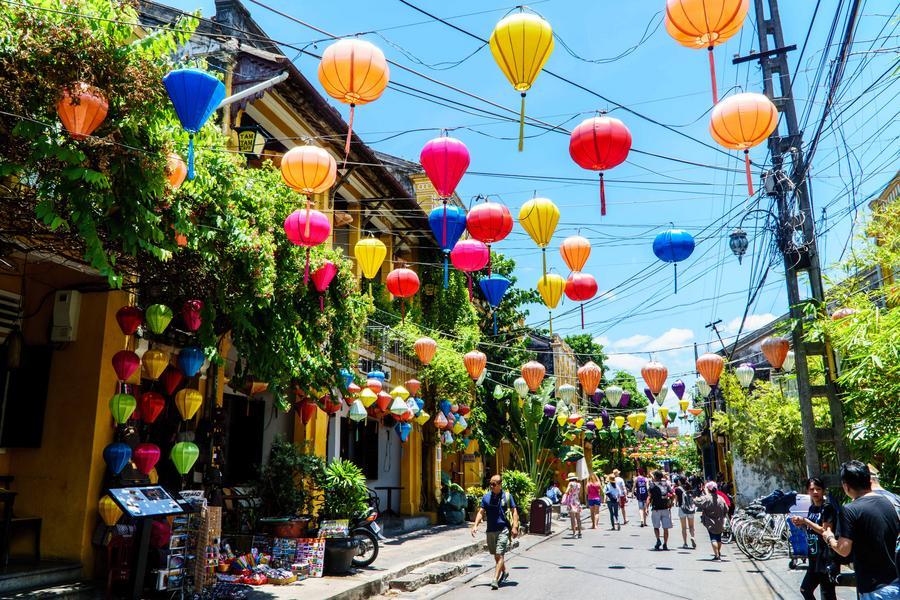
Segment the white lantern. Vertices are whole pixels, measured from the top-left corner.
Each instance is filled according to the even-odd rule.
[[[703,398],[707,398],[711,392],[711,388],[705,380],[701,376],[696,382],[697,387],[700,393]]]
[[[739,382],[743,388],[748,389],[753,380],[755,375],[755,370],[751,365],[744,363],[736,369],[735,373]]]
[[[575,399],[577,394],[577,390],[574,385],[566,384],[562,384],[557,391],[557,395],[563,402],[567,404],[571,404]]]
[[[396,396],[390,405],[389,410],[393,415],[399,417],[406,413],[409,409],[406,403],[398,396]]]
[[[783,372],[791,372],[794,370],[795,362],[795,355],[794,351],[790,350],[787,354],[782,366]]]
[[[529,389],[528,385],[525,379],[519,376],[513,383],[514,388],[519,397],[524,399],[528,395]]]
[[[656,396],[657,403],[661,406],[663,405],[667,397],[669,389],[667,385],[663,384],[659,392]]]
[[[604,391],[604,393],[610,406],[614,407],[618,405],[625,390],[618,386],[614,385],[607,387]]]

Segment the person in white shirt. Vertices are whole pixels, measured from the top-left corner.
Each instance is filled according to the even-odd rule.
[[[620,519],[622,524],[628,524],[625,508],[627,501],[627,491],[624,479],[620,475],[620,471],[617,469],[613,469],[613,474],[615,478],[615,484],[618,491],[618,499],[620,511]]]

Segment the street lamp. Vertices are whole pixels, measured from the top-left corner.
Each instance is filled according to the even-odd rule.
[[[741,264],[743,255],[745,254],[749,245],[748,238],[746,232],[739,227],[731,232],[729,236],[729,246],[734,255],[738,258],[739,264]]]

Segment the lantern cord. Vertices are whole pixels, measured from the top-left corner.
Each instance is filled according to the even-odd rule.
[[[445,250],[444,254],[443,269],[443,284],[444,290],[448,288],[449,269],[448,262],[448,254]]]
[[[488,277],[492,277],[491,250],[490,244],[486,244],[486,245],[488,249],[488,254],[487,273]]]
[[[493,333],[496,337],[498,331],[497,326],[497,321],[496,310],[492,310],[493,328]]]
[[[606,202],[605,193],[604,176],[603,172],[599,172],[600,186],[600,190],[601,212],[601,216],[606,216]]]
[[[194,164],[194,134],[190,132],[189,137],[188,154],[187,175],[187,179],[192,181],[195,177]]]
[[[581,311],[581,329],[583,330],[585,326],[584,319],[584,303],[581,303],[580,307]]]
[[[310,249],[308,246],[306,249],[306,256],[304,274],[304,281],[303,279],[304,286],[308,285],[309,279],[309,273],[310,253]]]
[[[553,326],[552,315],[552,311],[548,311],[549,317],[549,334],[552,339],[553,333]]]
[[[519,127],[519,132],[518,151],[521,152],[523,151],[524,143],[524,136],[525,114],[525,103],[526,93],[522,91],[521,96],[520,116]]]
[[[749,196],[753,196],[754,192],[752,180],[751,166],[749,156],[749,149],[744,149],[745,159],[745,166],[747,182]]]
[[[308,239],[310,232],[310,200],[307,194],[306,201],[306,215],[304,231],[304,237]]]
[[[542,259],[543,277],[546,277],[547,272],[546,263],[546,249],[547,248],[543,247],[541,248],[542,254]]]
[[[442,238],[441,245],[445,250],[447,246],[447,201],[445,198],[443,201],[442,234]]]
[[[474,301],[473,300],[473,287],[471,274],[467,272],[466,277],[467,275],[467,281],[469,297],[470,302]]]
[[[342,167],[346,167],[350,149],[352,136],[352,131],[354,118],[355,108],[355,103],[350,103],[349,115],[348,120],[348,130],[346,139],[345,144],[345,155]]]
[[[716,76],[714,56],[713,50],[713,46],[708,46],[708,53],[712,90],[712,97],[714,105],[718,103],[717,83]]]

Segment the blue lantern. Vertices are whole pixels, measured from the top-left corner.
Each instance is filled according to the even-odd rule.
[[[413,427],[407,422],[398,422],[394,427],[395,432],[396,432],[400,439],[401,443],[405,443],[407,441],[411,431]]]
[[[445,415],[449,417],[451,413],[452,403],[445,399],[440,401],[439,405],[440,409]]]
[[[188,168],[187,179],[194,180],[194,136],[203,126],[225,97],[226,90],[222,82],[206,72],[197,69],[188,68],[171,71],[162,79],[183,128],[189,133],[188,160]]]
[[[660,260],[674,264],[675,272],[675,293],[677,293],[677,263],[686,259],[691,255],[695,247],[695,243],[694,239],[690,234],[683,230],[677,229],[671,229],[657,235],[653,243],[653,252]]]
[[[454,247],[466,228],[466,215],[463,209],[455,205],[444,203],[444,205],[430,211],[428,219],[430,228],[444,253],[444,288],[448,288],[448,277],[449,269],[448,264],[450,252]]]
[[[385,382],[385,373],[379,370],[376,370],[368,372],[367,377],[369,379],[375,379],[383,383]]]
[[[414,399],[419,411],[420,411],[424,409],[424,403],[423,399],[417,397]]]
[[[347,369],[340,369],[340,375],[342,378],[344,390],[345,388],[346,390],[353,381],[353,373]]]
[[[107,445],[103,452],[103,458],[111,472],[115,475],[119,475],[130,461],[132,456],[132,451],[130,446],[122,442],[118,442]]]
[[[511,284],[511,281],[502,275],[493,274],[489,276],[481,278],[479,285],[485,297],[492,308],[495,309],[499,306],[508,288]],[[492,309],[493,325],[493,334],[497,335],[497,328],[496,313]]]
[[[177,361],[179,367],[187,377],[192,377],[197,374],[205,361],[205,357],[202,350],[198,347],[186,347],[180,351]]]

